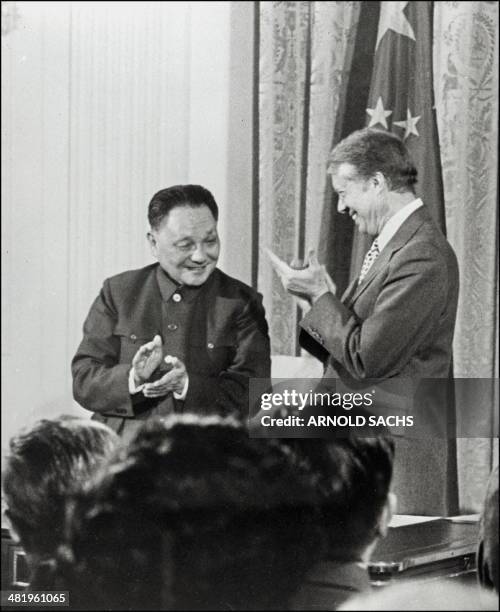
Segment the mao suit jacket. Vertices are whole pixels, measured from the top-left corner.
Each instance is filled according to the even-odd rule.
[[[184,401],[170,399],[178,412],[234,414],[242,418],[248,414],[248,386],[250,377],[266,378],[270,376],[270,347],[267,324],[261,296],[247,285],[216,269],[200,288],[187,327],[179,330],[185,344],[185,361],[189,379],[188,391]],[[94,418],[105,422],[120,434],[132,423],[149,417],[162,400],[146,398],[140,393],[130,395],[128,383],[132,360],[139,347],[162,332],[162,297],[157,279],[158,263],[141,269],[124,272],[106,280],[85,321],[83,338],[72,361],[73,391],[76,401],[85,408],[95,413]]]

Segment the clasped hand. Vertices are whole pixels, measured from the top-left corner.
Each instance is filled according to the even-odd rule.
[[[187,379],[187,373],[185,365],[181,360],[176,357],[169,355],[162,357],[162,341],[160,336],[156,335],[153,340],[141,346],[133,358],[132,365],[134,373],[134,381],[137,386],[143,385],[142,391],[145,396],[153,398],[157,397],[161,397],[171,392],[182,393]],[[162,360],[169,369],[162,377],[153,382],[148,382],[153,373],[162,363]]]
[[[290,294],[296,298],[300,306],[304,309],[306,304],[311,305],[324,294],[330,291],[335,294],[336,287],[333,281],[326,271],[325,266],[320,264],[317,258],[315,251],[311,249],[305,262],[304,267],[293,267],[279,258],[272,251],[266,250],[274,269],[278,275],[284,287]]]

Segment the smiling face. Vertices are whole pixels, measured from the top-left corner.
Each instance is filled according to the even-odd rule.
[[[190,207],[187,202],[185,206],[178,206],[172,209],[161,222],[157,229],[152,229],[148,234],[148,238],[153,254],[159,262],[162,268],[172,279],[180,284],[192,286],[200,286],[206,281],[217,265],[220,247],[216,220],[207,206]]]
[[[348,163],[342,163],[332,171],[332,184],[339,197],[338,202],[338,212],[349,214],[361,232],[375,236],[379,234],[387,218],[387,210],[381,177],[376,174],[368,179],[360,178],[357,174],[355,166]]]

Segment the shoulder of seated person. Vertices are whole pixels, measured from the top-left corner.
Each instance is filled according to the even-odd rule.
[[[154,263],[139,269],[127,270],[107,278],[105,282],[111,289],[119,291],[121,290],[134,292],[137,291],[137,286],[143,284],[149,277],[153,278],[155,277],[158,264]]]

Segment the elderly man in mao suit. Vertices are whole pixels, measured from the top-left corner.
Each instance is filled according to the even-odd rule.
[[[218,209],[212,194],[200,185],[178,185],[158,192],[151,200],[148,214],[151,230],[147,236],[157,263],[138,270],[124,272],[106,280],[85,321],[83,339],[72,362],[74,398],[85,408],[94,412],[94,418],[101,420],[126,437],[131,437],[143,420],[151,416],[180,412],[232,414],[244,419],[248,409],[248,382],[250,377],[267,378],[270,374],[270,349],[268,331],[261,296],[248,286],[216,269],[219,252],[217,228]]]
[[[352,133],[332,150],[329,167],[333,186],[339,197],[338,210],[349,214],[360,231],[376,238],[366,256],[360,273],[340,299],[324,269],[311,253],[307,267],[297,270],[275,260],[275,267],[288,291],[302,300],[306,299],[310,309],[301,322],[300,344],[324,362],[326,378],[337,377],[349,388],[355,388],[371,378],[388,385],[400,381],[402,389],[408,384],[412,386],[415,419],[430,421],[436,416],[436,428],[431,436],[421,440],[400,439],[396,449],[395,480],[400,489],[396,491],[402,503],[401,512],[429,514],[443,514],[456,509],[456,494],[447,474],[447,461],[454,462],[454,452],[448,452],[446,436],[454,415],[448,412],[445,384],[437,385],[427,379],[447,379],[450,372],[453,337],[458,297],[458,269],[455,254],[423,203],[414,193],[417,172],[402,141],[389,132],[369,128]],[[418,475],[419,464],[423,473]]]

